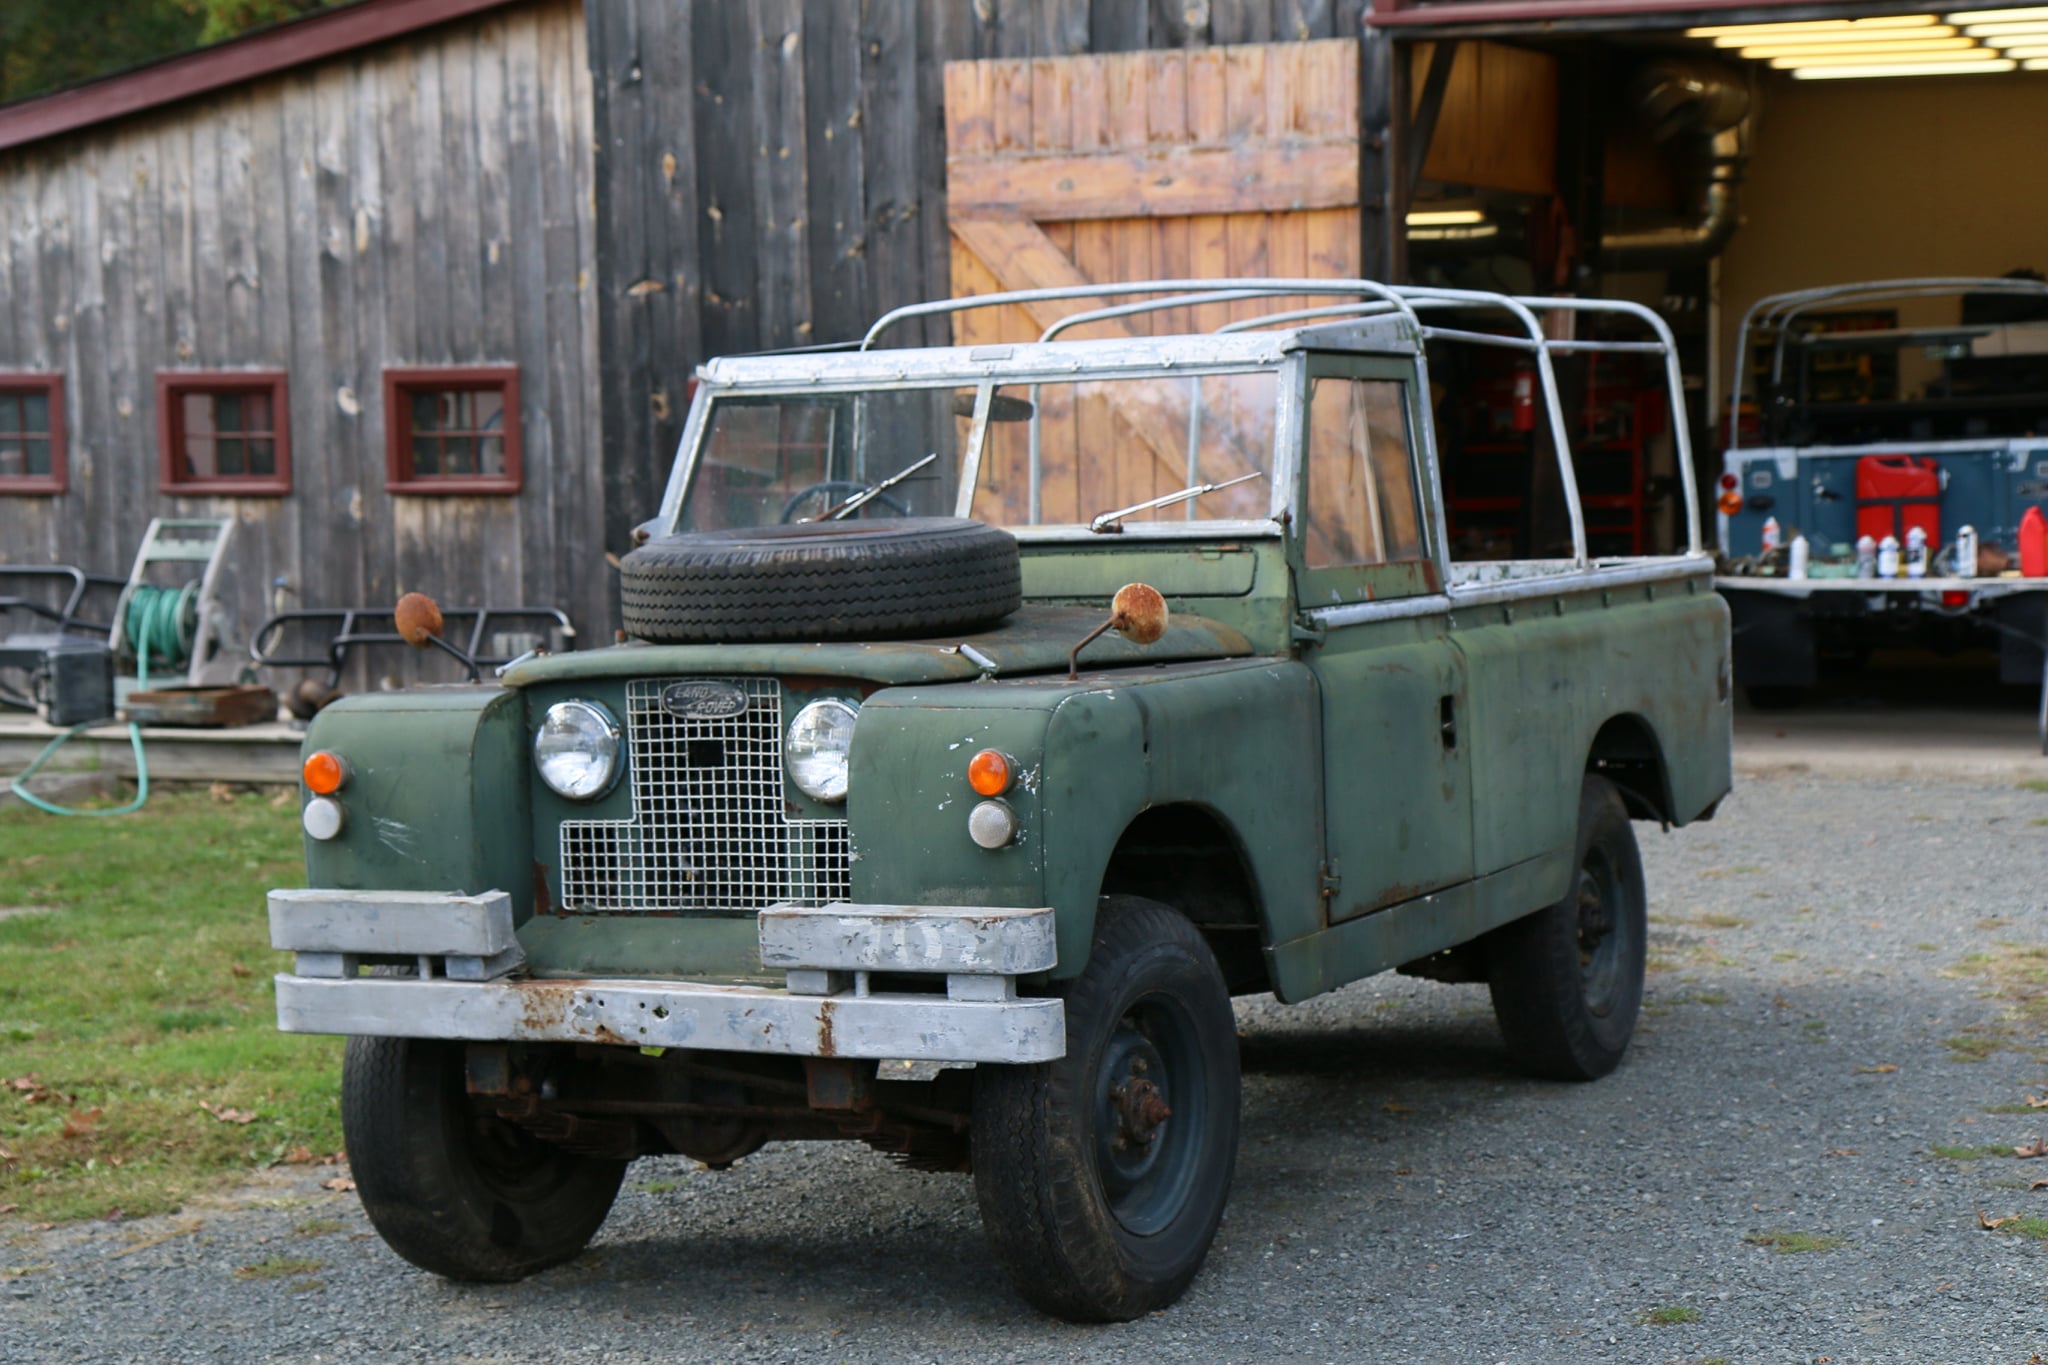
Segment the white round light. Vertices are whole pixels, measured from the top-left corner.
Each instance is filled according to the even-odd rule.
[[[329,841],[339,836],[346,824],[345,810],[339,803],[327,797],[314,797],[306,803],[302,811],[302,827],[309,838],[322,841]]]
[[[979,846],[992,850],[1004,847],[1014,839],[1018,828],[1018,821],[1014,811],[1007,803],[997,800],[988,800],[975,805],[969,813],[968,826],[970,837]]]
[[[533,749],[536,765],[544,783],[557,794],[573,800],[591,800],[608,792],[618,776],[623,745],[619,725],[605,708],[594,702],[574,700],[557,703],[548,709],[535,736]]]
[[[805,705],[791,722],[785,744],[785,755],[789,774],[800,790],[816,801],[836,804],[846,799],[848,787],[848,764],[857,706],[839,699],[824,699]]]

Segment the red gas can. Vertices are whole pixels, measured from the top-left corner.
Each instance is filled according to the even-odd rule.
[[[1940,472],[1934,459],[1902,456],[1863,456],[1857,464],[1857,533],[1880,540],[1889,534],[1903,543],[1909,530],[1917,525],[1925,532],[1930,546],[1942,545],[1939,514]]]
[[[2048,521],[2037,506],[2029,506],[2023,515],[2018,532],[2018,544],[2021,574],[2027,577],[2048,577]]]

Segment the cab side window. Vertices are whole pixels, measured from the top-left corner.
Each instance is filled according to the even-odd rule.
[[[1319,377],[1310,380],[1307,512],[1305,562],[1309,569],[1419,561],[1426,558],[1410,438],[1406,384],[1399,380]]]

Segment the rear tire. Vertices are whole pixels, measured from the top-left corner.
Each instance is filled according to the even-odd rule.
[[[1174,1302],[1196,1275],[1214,1238],[1225,1204],[1236,1158],[1240,1083],[1234,1015],[1222,974],[1198,930],[1171,907],[1136,898],[1112,897],[1102,901],[1089,963],[1079,977],[1058,986],[1066,1001],[1067,1053],[1059,1060],[1028,1066],[982,1066],[975,1071],[972,1134],[975,1191],[994,1256],[1024,1298],[1045,1313],[1074,1322],[1127,1321]]]
[[[1607,779],[1588,775],[1581,784],[1573,884],[1560,902],[1501,928],[1488,937],[1489,983],[1496,1017],[1510,1055],[1534,1074],[1561,1080],[1593,1080],[1610,1073],[1619,1064],[1631,1040],[1643,994],[1647,929],[1646,898],[1639,852],[1622,798]]]
[[[579,1255],[605,1219],[628,1163],[566,1152],[471,1104],[465,1088],[463,1043],[440,1040],[350,1037],[343,1062],[342,1115],[346,1147],[362,1205],[381,1238],[401,1257],[421,1268],[457,1281],[501,1282],[518,1280]]]

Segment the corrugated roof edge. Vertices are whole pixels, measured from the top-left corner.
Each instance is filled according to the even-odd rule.
[[[111,76],[0,107],[0,151],[20,147],[266,77],[477,14],[522,3],[527,0],[359,0],[356,4],[321,12]]]

